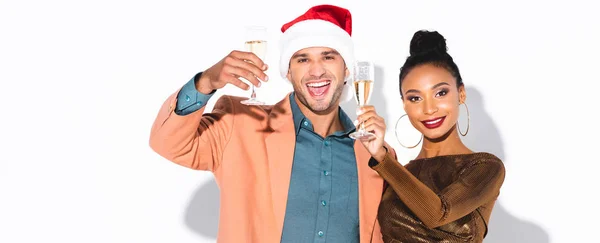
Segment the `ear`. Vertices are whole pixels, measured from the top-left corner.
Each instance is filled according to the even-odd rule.
[[[462,85],[458,88],[459,96],[459,104],[461,104],[465,103],[467,96],[466,98],[466,93],[464,85]]]
[[[288,81],[292,82],[291,76],[291,72],[289,68],[288,71],[286,75],[286,77],[288,80]]]
[[[346,65],[345,72],[345,77],[344,79],[345,81],[349,79],[350,77],[350,72],[347,66]]]

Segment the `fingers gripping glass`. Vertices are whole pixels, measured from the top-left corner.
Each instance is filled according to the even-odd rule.
[[[254,53],[257,56],[264,61],[266,56],[267,42],[267,32],[266,27],[258,26],[249,26],[251,27],[246,27],[245,48],[246,51]],[[248,84],[251,86],[251,96],[249,99],[241,101],[242,104],[249,105],[263,105],[266,103],[256,98],[255,86],[251,83]]]
[[[374,79],[374,65],[372,62],[364,61],[359,61],[355,63],[354,70],[354,78],[353,82],[354,88],[354,96],[358,106],[361,107],[367,105],[371,96],[373,87]],[[370,140],[376,137],[374,134],[365,130],[363,121],[359,126],[358,130],[350,134],[350,137],[354,139],[366,140]]]

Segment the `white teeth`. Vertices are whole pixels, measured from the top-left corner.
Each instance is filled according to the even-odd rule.
[[[441,118],[431,121],[427,122],[425,122],[426,124],[431,125],[439,122],[443,119]]]
[[[326,85],[330,83],[326,81],[324,81],[322,82],[311,83],[307,84],[307,86],[315,88],[313,87],[321,87]]]

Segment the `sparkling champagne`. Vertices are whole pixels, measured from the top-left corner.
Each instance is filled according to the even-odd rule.
[[[267,31],[265,27],[261,26],[246,26],[245,30],[246,32],[244,37],[245,41],[244,45],[245,47],[245,51],[254,53],[256,56],[264,62],[266,57],[267,47]],[[249,99],[243,100],[242,99],[241,103],[247,105],[264,105],[265,102],[257,99],[256,96],[255,86],[248,82],[251,87],[252,92]],[[248,81],[242,78],[239,78],[243,80]],[[248,60],[244,61],[252,62]]]
[[[245,49],[250,52],[254,53],[256,55],[262,60],[264,61],[266,53],[267,43],[267,41],[261,40],[253,40],[251,41],[246,41],[245,44]]]
[[[356,100],[359,106],[363,106],[367,104],[371,95],[372,91],[373,81],[371,80],[357,80],[359,81],[354,81],[355,95]]]

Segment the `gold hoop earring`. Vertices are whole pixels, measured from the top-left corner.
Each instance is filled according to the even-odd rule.
[[[407,114],[403,114],[397,121],[395,127],[395,132],[396,138],[399,144],[404,147],[410,149],[417,147],[421,142],[423,140],[423,136],[421,136],[421,137],[417,144],[413,146],[406,146],[400,142],[400,140],[398,134],[398,125],[400,121],[403,117],[407,116]]]
[[[457,122],[457,128],[459,132],[462,136],[466,136],[468,134],[470,126],[470,115],[468,107],[466,103],[461,103],[464,104],[467,112],[467,116],[468,122],[467,128],[464,134],[462,132],[460,128],[460,125],[458,121]]]

